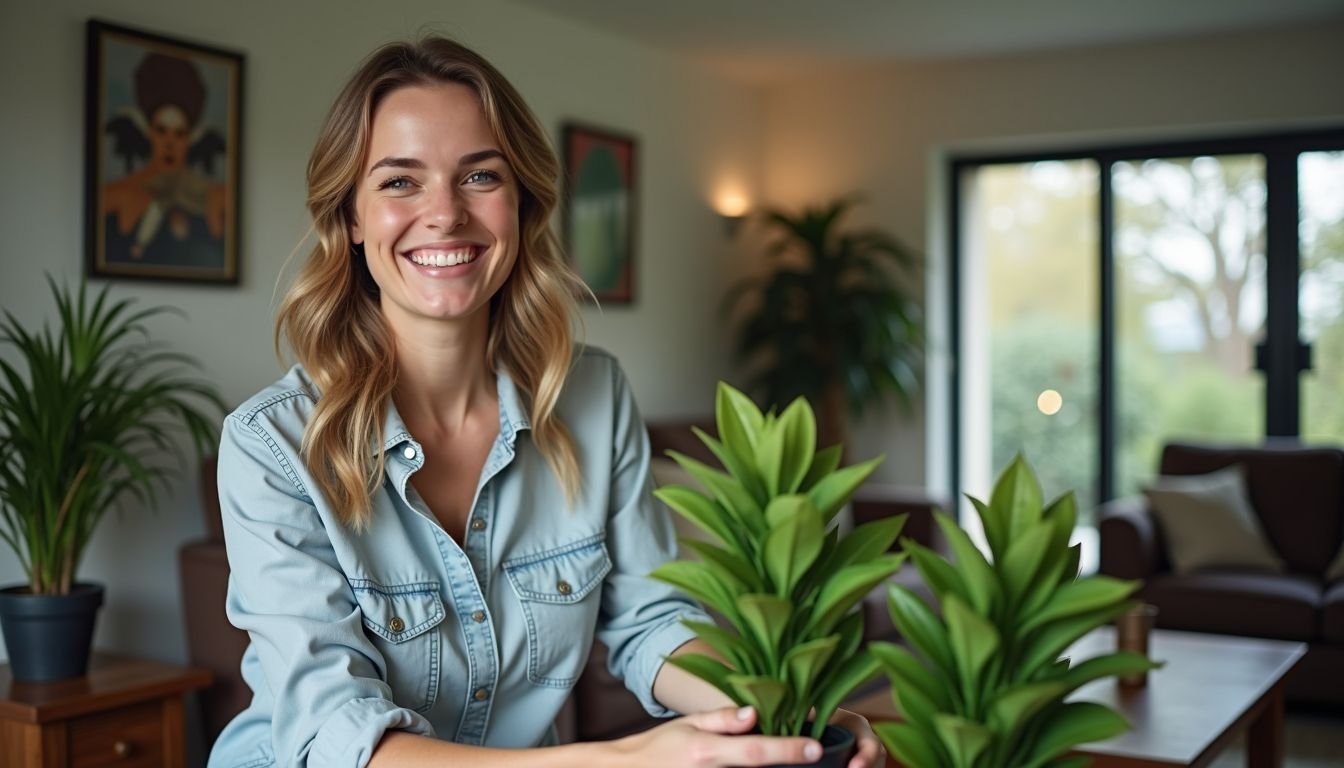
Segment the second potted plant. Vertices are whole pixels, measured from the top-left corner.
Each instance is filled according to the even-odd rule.
[[[0,621],[15,680],[47,680],[78,676],[86,670],[96,612],[103,600],[102,586],[77,582],[78,565],[100,520],[108,510],[130,497],[147,506],[172,469],[153,459],[176,451],[168,431],[175,425],[185,425],[199,453],[212,448],[215,428],[206,411],[225,412],[224,404],[210,383],[188,375],[196,361],[150,341],[143,321],[170,310],[164,306],[135,310],[130,300],[111,301],[106,288],[91,297],[82,283],[77,292],[62,289],[49,279],[59,316],[58,331],[29,332],[8,311],[0,323],[0,346],[12,347],[27,369],[26,376],[0,358],[0,536],[16,554],[29,582],[0,590]]]
[[[723,658],[688,653],[668,661],[713,685],[738,704],[756,708],[760,730],[767,735],[809,735],[822,741],[825,752],[818,766],[843,766],[854,744],[854,736],[826,723],[844,698],[863,682],[879,674],[878,662],[862,645],[863,615],[852,608],[873,588],[899,569],[906,555],[888,553],[905,523],[904,515],[868,523],[841,538],[831,520],[882,459],[840,469],[840,446],[816,451],[816,421],[810,405],[800,397],[779,414],[762,412],[744,395],[721,382],[716,399],[717,439],[697,430],[697,435],[723,464],[725,473],[674,451],[669,454],[709,492],[671,484],[655,492],[662,501],[712,537],[713,542],[682,540],[701,559],[673,561],[655,570],[651,576],[678,587],[723,616],[726,626],[693,622],[691,629]]]

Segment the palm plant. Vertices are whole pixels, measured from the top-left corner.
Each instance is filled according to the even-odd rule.
[[[907,539],[902,544],[942,608],[940,617],[912,592],[898,585],[889,586],[889,611],[914,653],[891,643],[873,643],[870,648],[891,681],[894,700],[903,722],[879,724],[874,728],[893,756],[904,764],[924,768],[1027,768],[1086,765],[1089,759],[1064,756],[1076,744],[1111,738],[1129,727],[1117,712],[1099,703],[1064,701],[1073,690],[1097,678],[1143,672],[1156,666],[1144,656],[1130,652],[1110,653],[1075,664],[1060,655],[1081,636],[1123,613],[1135,603],[1127,599],[1140,584],[1101,576],[1078,577],[1079,547],[1068,544],[1078,512],[1072,492],[1043,506],[1040,486],[1030,466],[1019,456],[998,478],[988,505],[973,497],[994,560],[988,560],[948,515],[936,516],[956,559],[955,566],[933,551]]]
[[[667,562],[651,575],[677,587],[719,612],[728,626],[689,621],[688,625],[723,658],[687,653],[667,661],[705,680],[739,704],[755,706],[762,732],[774,735],[801,734],[808,720],[813,720],[811,735],[819,739],[836,707],[857,685],[879,673],[875,659],[861,647],[863,615],[852,609],[867,592],[899,568],[906,555],[887,553],[904,524],[904,515],[859,526],[843,539],[827,525],[863,480],[871,474],[882,458],[841,469],[839,446],[817,451],[815,417],[807,401],[798,398],[781,414],[763,413],[744,395],[721,382],[715,399],[718,440],[697,429],[696,433],[728,470],[724,473],[676,452],[668,453],[709,492],[671,484],[655,492],[662,501],[712,537],[713,543],[684,538],[681,542],[701,559]]]
[[[921,312],[917,303],[892,272],[908,277],[918,269],[918,256],[891,235],[876,229],[842,230],[839,222],[857,201],[845,198],[795,214],[769,209],[764,218],[776,236],[766,253],[776,265],[770,274],[741,281],[731,288],[724,303],[729,315],[738,322],[736,354],[744,361],[749,378],[748,389],[758,394],[768,407],[779,407],[801,396],[819,404],[824,445],[845,444],[845,419],[891,394],[908,407],[918,389],[923,337]]]
[[[0,345],[13,347],[28,370],[26,379],[9,361],[0,360],[0,536],[16,553],[28,578],[32,595],[69,594],[82,555],[104,513],[128,497],[152,506],[158,485],[165,483],[172,467],[155,462],[153,456],[174,453],[169,428],[177,422],[186,427],[199,454],[213,445],[214,427],[201,408],[210,405],[222,413],[225,405],[210,383],[185,375],[198,364],[191,357],[168,350],[150,340],[144,322],[154,316],[173,311],[169,306],[132,310],[132,300],[109,301],[107,287],[90,300],[83,283],[74,294],[47,278],[59,312],[59,330],[29,333],[8,310],[0,324]]]

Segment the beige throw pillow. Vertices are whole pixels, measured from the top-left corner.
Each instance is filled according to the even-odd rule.
[[[1271,549],[1249,501],[1241,468],[1233,466],[1204,475],[1160,477],[1155,484],[1143,490],[1164,532],[1171,561],[1176,572],[1183,573],[1207,567],[1238,567],[1281,572],[1285,565]]]

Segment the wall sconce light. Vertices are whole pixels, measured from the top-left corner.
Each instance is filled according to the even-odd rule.
[[[746,196],[740,192],[728,191],[719,194],[714,203],[715,210],[724,219],[726,232],[730,236],[734,235],[742,222],[746,217],[750,209],[750,204]]]

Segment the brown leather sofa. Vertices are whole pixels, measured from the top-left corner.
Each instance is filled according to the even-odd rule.
[[[1140,597],[1158,608],[1157,626],[1166,628],[1307,642],[1308,652],[1286,683],[1290,701],[1344,704],[1344,579],[1326,583],[1323,575],[1344,541],[1344,450],[1310,447],[1293,442],[1271,442],[1259,447],[1226,447],[1171,443],[1161,452],[1160,475],[1197,475],[1237,464],[1243,465],[1250,499],[1272,548],[1288,566],[1283,574],[1219,569],[1177,575],[1171,569],[1161,527],[1142,498],[1125,498],[1103,505],[1100,515],[1101,571],[1109,576],[1145,581]]]
[[[246,633],[230,625],[224,611],[229,571],[225,550],[213,458],[203,462],[201,473],[202,500],[207,532],[206,539],[186,544],[179,550],[179,571],[190,663],[210,669],[216,682],[200,696],[204,745],[207,751],[226,723],[249,703],[251,693],[240,677],[240,660],[249,640]],[[646,714],[636,698],[606,671],[606,648],[600,642],[595,645],[585,671],[556,722],[562,741],[612,739],[644,729],[658,722]],[[878,486],[861,488],[852,505],[856,525],[882,516],[910,513],[903,535],[940,547],[931,512],[937,505],[929,499]],[[653,456],[662,456],[669,447],[708,460],[707,451],[691,434],[689,422],[649,425]],[[866,634],[870,639],[896,639],[885,605],[885,589],[875,589],[865,602]],[[913,567],[905,568],[893,578],[918,589],[918,577]]]

